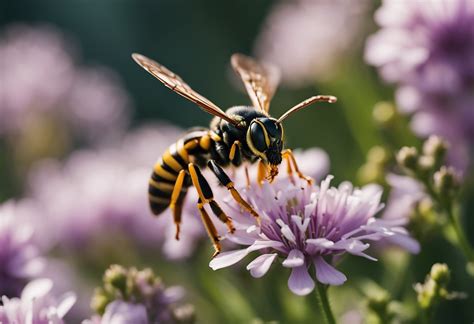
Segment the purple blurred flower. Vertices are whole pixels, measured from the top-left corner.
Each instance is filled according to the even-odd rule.
[[[467,0],[421,0],[406,2],[394,0],[385,0],[375,15],[375,19],[382,29],[367,40],[365,57],[367,62],[379,68],[380,75],[387,81],[398,84],[396,97],[400,109],[407,113],[413,113],[412,127],[419,135],[426,136],[436,134],[444,137],[452,144],[451,157],[454,165],[463,169],[467,162],[467,152],[470,145],[474,144],[474,94],[473,90],[474,83],[474,2]]]
[[[184,289],[178,286],[172,287],[166,287],[160,278],[155,275],[151,269],[138,270],[134,268],[128,269],[117,265],[113,265],[105,272],[104,279],[104,286],[97,289],[91,305],[100,315],[96,315],[92,319],[84,321],[83,324],[95,324],[158,323],[175,323],[174,312],[176,305],[181,302],[185,293]]]
[[[44,264],[43,259],[39,257],[40,251],[33,239],[33,229],[31,225],[22,221],[22,208],[13,202],[9,201],[0,206],[0,296],[17,297],[20,293],[26,283],[32,278],[38,275],[43,268]]]
[[[144,305],[131,303],[120,300],[116,300],[111,303],[107,306],[104,314],[101,319],[97,319],[90,321],[84,321],[83,324],[91,323],[112,324],[126,324],[130,323],[143,324],[149,324],[146,308]]]
[[[189,256],[194,250],[196,240],[205,235],[196,212],[194,194],[190,193],[184,209],[181,241],[174,240],[174,226],[172,214],[168,210],[158,217],[154,217],[149,210],[146,185],[157,157],[164,152],[168,145],[178,138],[180,131],[169,126],[163,125],[155,127],[144,127],[130,134],[122,141],[114,145],[108,145],[96,150],[83,150],[74,152],[64,164],[52,160],[41,163],[32,170],[30,180],[30,194],[39,206],[39,211],[45,234],[45,239],[51,240],[48,245],[58,244],[63,247],[82,250],[85,244],[106,242],[118,235],[122,238],[127,238],[145,246],[154,247],[162,243],[167,256],[171,258],[180,258]]]
[[[310,83],[317,79],[327,79],[333,77],[343,57],[349,55],[351,49],[357,46],[359,35],[364,26],[364,16],[369,10],[369,1],[316,0],[297,0],[295,1],[281,1],[275,5],[266,20],[262,31],[256,41],[256,52],[261,59],[275,64],[281,68],[283,81],[288,84],[298,85],[304,83]]]
[[[346,276],[331,265],[332,258],[347,253],[365,257],[371,260],[376,260],[364,252],[370,247],[369,241],[388,241],[411,247],[412,252],[417,252],[419,247],[409,236],[397,219],[393,221],[376,219],[374,215],[384,207],[380,202],[382,191],[379,186],[371,185],[358,189],[346,182],[341,184],[338,188],[330,187],[331,175],[322,182],[320,187],[307,185],[305,181],[299,181],[294,184],[287,178],[277,178],[273,184],[265,183],[262,188],[254,186],[244,192],[244,196],[252,202],[262,218],[261,227],[250,222],[251,216],[241,212],[239,207],[234,204],[232,213],[237,229],[234,235],[227,235],[228,239],[247,248],[221,253],[209,263],[214,270],[235,264],[253,251],[262,250],[264,253],[252,261],[247,267],[253,277],[259,278],[265,274],[278,256],[284,258],[282,265],[292,269],[288,284],[291,291],[299,296],[309,294],[314,288],[314,282],[307,270],[313,263],[316,271],[316,279],[323,284],[340,285],[346,281]]]
[[[0,116],[0,135],[15,137],[21,136],[23,132],[33,129],[36,124],[51,120],[60,125],[67,133],[72,129],[79,138],[96,142],[110,137],[123,130],[128,122],[129,105],[130,101],[120,81],[115,74],[103,68],[92,69],[77,67],[72,56],[69,44],[57,30],[48,26],[10,25],[0,35],[0,85]]]
[[[31,282],[24,288],[20,298],[14,298],[10,299],[4,296],[2,299],[3,305],[0,305],[0,323],[9,323],[24,324],[28,323],[41,324],[49,324],[53,323],[58,324],[64,323],[63,319],[75,302],[75,295],[72,293],[67,293],[58,299],[50,293],[53,285],[52,279],[38,279]]]
[[[399,219],[404,221],[403,225],[409,224],[410,216],[413,212],[416,205],[421,199],[427,197],[423,185],[411,177],[394,174],[388,174],[386,178],[387,182],[391,187],[390,194],[388,198],[387,205],[383,214],[384,219],[392,220]]]

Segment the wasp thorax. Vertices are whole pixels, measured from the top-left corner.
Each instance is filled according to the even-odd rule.
[[[247,132],[247,141],[250,148],[254,154],[271,164],[276,165],[280,164],[282,160],[281,153],[283,146],[283,129],[281,124],[276,121],[278,120],[271,118],[264,117],[262,118],[257,118],[252,121]]]

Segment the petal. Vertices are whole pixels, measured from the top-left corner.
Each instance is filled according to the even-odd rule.
[[[292,249],[289,254],[287,258],[283,261],[282,265],[285,267],[291,268],[298,267],[302,266],[304,263],[304,254],[300,251],[296,249]]]
[[[345,275],[326,262],[323,257],[319,256],[314,259],[316,271],[316,276],[319,282],[325,284],[336,285],[340,285],[344,283],[347,279]]]
[[[414,254],[418,254],[420,251],[420,246],[419,242],[407,235],[395,235],[386,239],[388,240],[388,241],[399,246],[404,249]]]
[[[247,270],[250,270],[251,275],[255,278],[259,278],[265,275],[268,270],[275,259],[277,255],[277,253],[272,253],[274,254],[264,254],[260,256],[255,259],[247,266]]]
[[[257,240],[259,241],[255,241],[255,243],[249,247],[247,248],[248,252],[250,252],[266,248],[273,248],[280,251],[283,246],[284,248],[284,244],[283,243],[279,241],[267,240]]]
[[[22,292],[21,297],[22,300],[33,300],[42,297],[46,295],[51,291],[53,284],[52,280],[48,279],[36,279],[26,285]]]
[[[305,249],[307,253],[312,254],[316,254],[320,251],[324,250],[325,249],[329,249],[333,248],[334,244],[334,242],[329,240],[325,238],[318,238],[316,239],[307,239],[306,242],[307,244]]]
[[[76,302],[77,298],[75,294],[71,292],[69,292],[62,296],[62,297],[56,310],[57,314],[61,319],[66,315]]]
[[[242,249],[240,250],[236,250],[232,251],[224,252],[218,255],[213,259],[210,261],[209,266],[214,270],[215,270],[230,266],[238,262],[244,258],[250,251],[247,249]]]
[[[364,253],[362,252],[364,251],[370,247],[370,243],[364,243],[358,240],[352,239],[348,239],[350,240],[342,240],[337,242],[334,246],[334,248],[344,250],[351,254],[364,257],[368,259],[373,261],[377,261],[377,259],[371,256]]]
[[[147,315],[146,310],[144,305],[138,304],[134,304],[125,302],[120,300],[117,300],[107,305],[101,323],[114,324],[128,324],[126,323],[144,324],[148,323]]]
[[[313,291],[315,284],[313,280],[310,276],[307,269],[306,264],[302,265],[303,266],[293,268],[290,276],[288,282],[288,286],[291,291],[295,294],[301,296],[307,295]]]

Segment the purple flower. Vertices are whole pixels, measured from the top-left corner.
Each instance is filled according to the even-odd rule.
[[[310,83],[317,79],[328,79],[333,77],[342,59],[348,56],[351,50],[356,47],[360,40],[357,36],[364,28],[364,15],[369,11],[368,1],[296,0],[298,1],[281,1],[275,5],[264,23],[263,29],[256,41],[256,52],[263,60],[274,63],[281,68],[283,82],[292,85],[299,85],[303,83]]]
[[[23,208],[11,201],[0,205],[0,296],[14,297],[18,296],[26,283],[32,278],[38,275],[43,268],[44,264],[43,259],[39,257],[40,251],[33,239],[33,229],[31,225],[23,221]]]
[[[381,30],[367,40],[365,57],[367,62],[379,68],[380,75],[388,82],[396,83],[398,87],[396,97],[398,105],[403,112],[413,114],[412,127],[419,135],[426,136],[436,134],[445,137],[451,144],[451,158],[454,165],[463,169],[466,165],[468,147],[474,143],[474,112],[472,108],[474,104],[474,29],[474,2],[467,0],[421,0],[406,2],[394,0],[385,0],[375,15],[376,22],[381,26]]]
[[[404,225],[408,224],[410,216],[414,209],[416,204],[423,198],[427,197],[423,185],[414,179],[408,176],[403,176],[391,173],[387,175],[386,179],[391,188],[386,207],[383,214],[383,218],[392,220],[397,219],[404,220]]]
[[[189,256],[194,250],[196,240],[205,235],[196,211],[194,193],[190,193],[184,209],[181,241],[174,240],[175,229],[171,212],[167,211],[158,217],[154,217],[149,210],[147,191],[147,182],[157,157],[165,151],[167,147],[179,137],[180,130],[164,125],[153,127],[144,127],[132,133],[117,143],[103,146],[95,150],[82,150],[74,152],[65,163],[51,160],[41,163],[32,170],[30,180],[30,195],[37,204],[41,222],[37,227],[44,227],[45,239],[52,240],[48,245],[56,245],[82,251],[85,244],[95,244],[109,241],[118,236],[130,239],[139,244],[154,248],[162,244],[166,254],[171,258],[181,258]]]
[[[129,323],[144,324],[149,324],[146,308],[143,304],[136,304],[130,303],[120,300],[116,300],[111,303],[107,306],[104,314],[100,320],[95,323],[108,324],[125,324]],[[89,323],[88,321],[84,321],[83,324]]]
[[[29,323],[40,324],[49,324],[53,323],[58,324],[64,323],[63,319],[75,302],[75,295],[72,293],[67,293],[60,298],[56,298],[50,293],[53,285],[52,280],[46,279],[38,279],[31,282],[24,288],[20,298],[14,298],[10,299],[4,296],[2,300],[3,305],[0,305],[0,323],[10,323],[25,324]]]
[[[229,240],[248,247],[241,249],[222,253],[210,262],[210,266],[215,270],[235,264],[254,251],[262,251],[263,253],[246,266],[252,276],[258,278],[265,274],[275,260],[282,257],[282,266],[292,269],[288,284],[291,291],[299,296],[309,294],[315,286],[313,279],[308,271],[312,264],[315,268],[316,279],[323,284],[342,285],[348,278],[331,264],[333,258],[347,253],[376,260],[364,252],[370,247],[370,242],[385,240],[405,245],[406,241],[413,242],[398,220],[382,220],[374,217],[384,207],[380,202],[382,191],[378,185],[369,185],[359,189],[346,182],[342,183],[338,188],[329,186],[332,176],[328,176],[319,186],[307,185],[306,181],[296,181],[294,185],[289,178],[278,178],[271,184],[265,183],[262,188],[253,186],[244,192],[244,196],[253,203],[261,217],[261,226],[254,224],[250,215],[241,212],[238,206],[232,204],[232,215],[236,223],[236,232],[232,235],[226,235]],[[413,246],[415,252],[419,247]]]
[[[120,324],[133,323],[142,324],[151,323],[175,323],[175,312],[177,304],[181,302],[184,295],[184,289],[180,287],[165,287],[161,279],[154,274],[151,269],[138,270],[134,268],[127,269],[117,265],[112,265],[105,273],[103,287],[97,289],[91,305],[100,315],[96,315],[92,319],[84,321],[83,324]]]
[[[8,136],[9,140],[18,141],[30,131],[54,125],[55,132],[62,137],[75,136],[79,139],[89,140],[95,142],[109,138],[124,130],[128,120],[130,100],[121,82],[114,73],[103,68],[84,68],[77,66],[73,57],[70,44],[57,30],[49,26],[10,25],[0,35],[0,65],[2,73],[0,75],[0,116],[0,136]],[[61,141],[68,141],[64,137]]]

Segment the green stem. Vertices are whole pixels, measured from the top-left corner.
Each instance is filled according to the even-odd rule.
[[[319,306],[323,317],[326,324],[336,324],[336,322],[329,303],[327,292],[327,286],[324,285],[318,282],[316,284],[316,293]]]
[[[447,206],[446,210],[450,223],[453,228],[456,235],[458,245],[468,261],[470,262],[474,262],[474,252],[463,230],[458,216],[454,212],[452,206]]]

